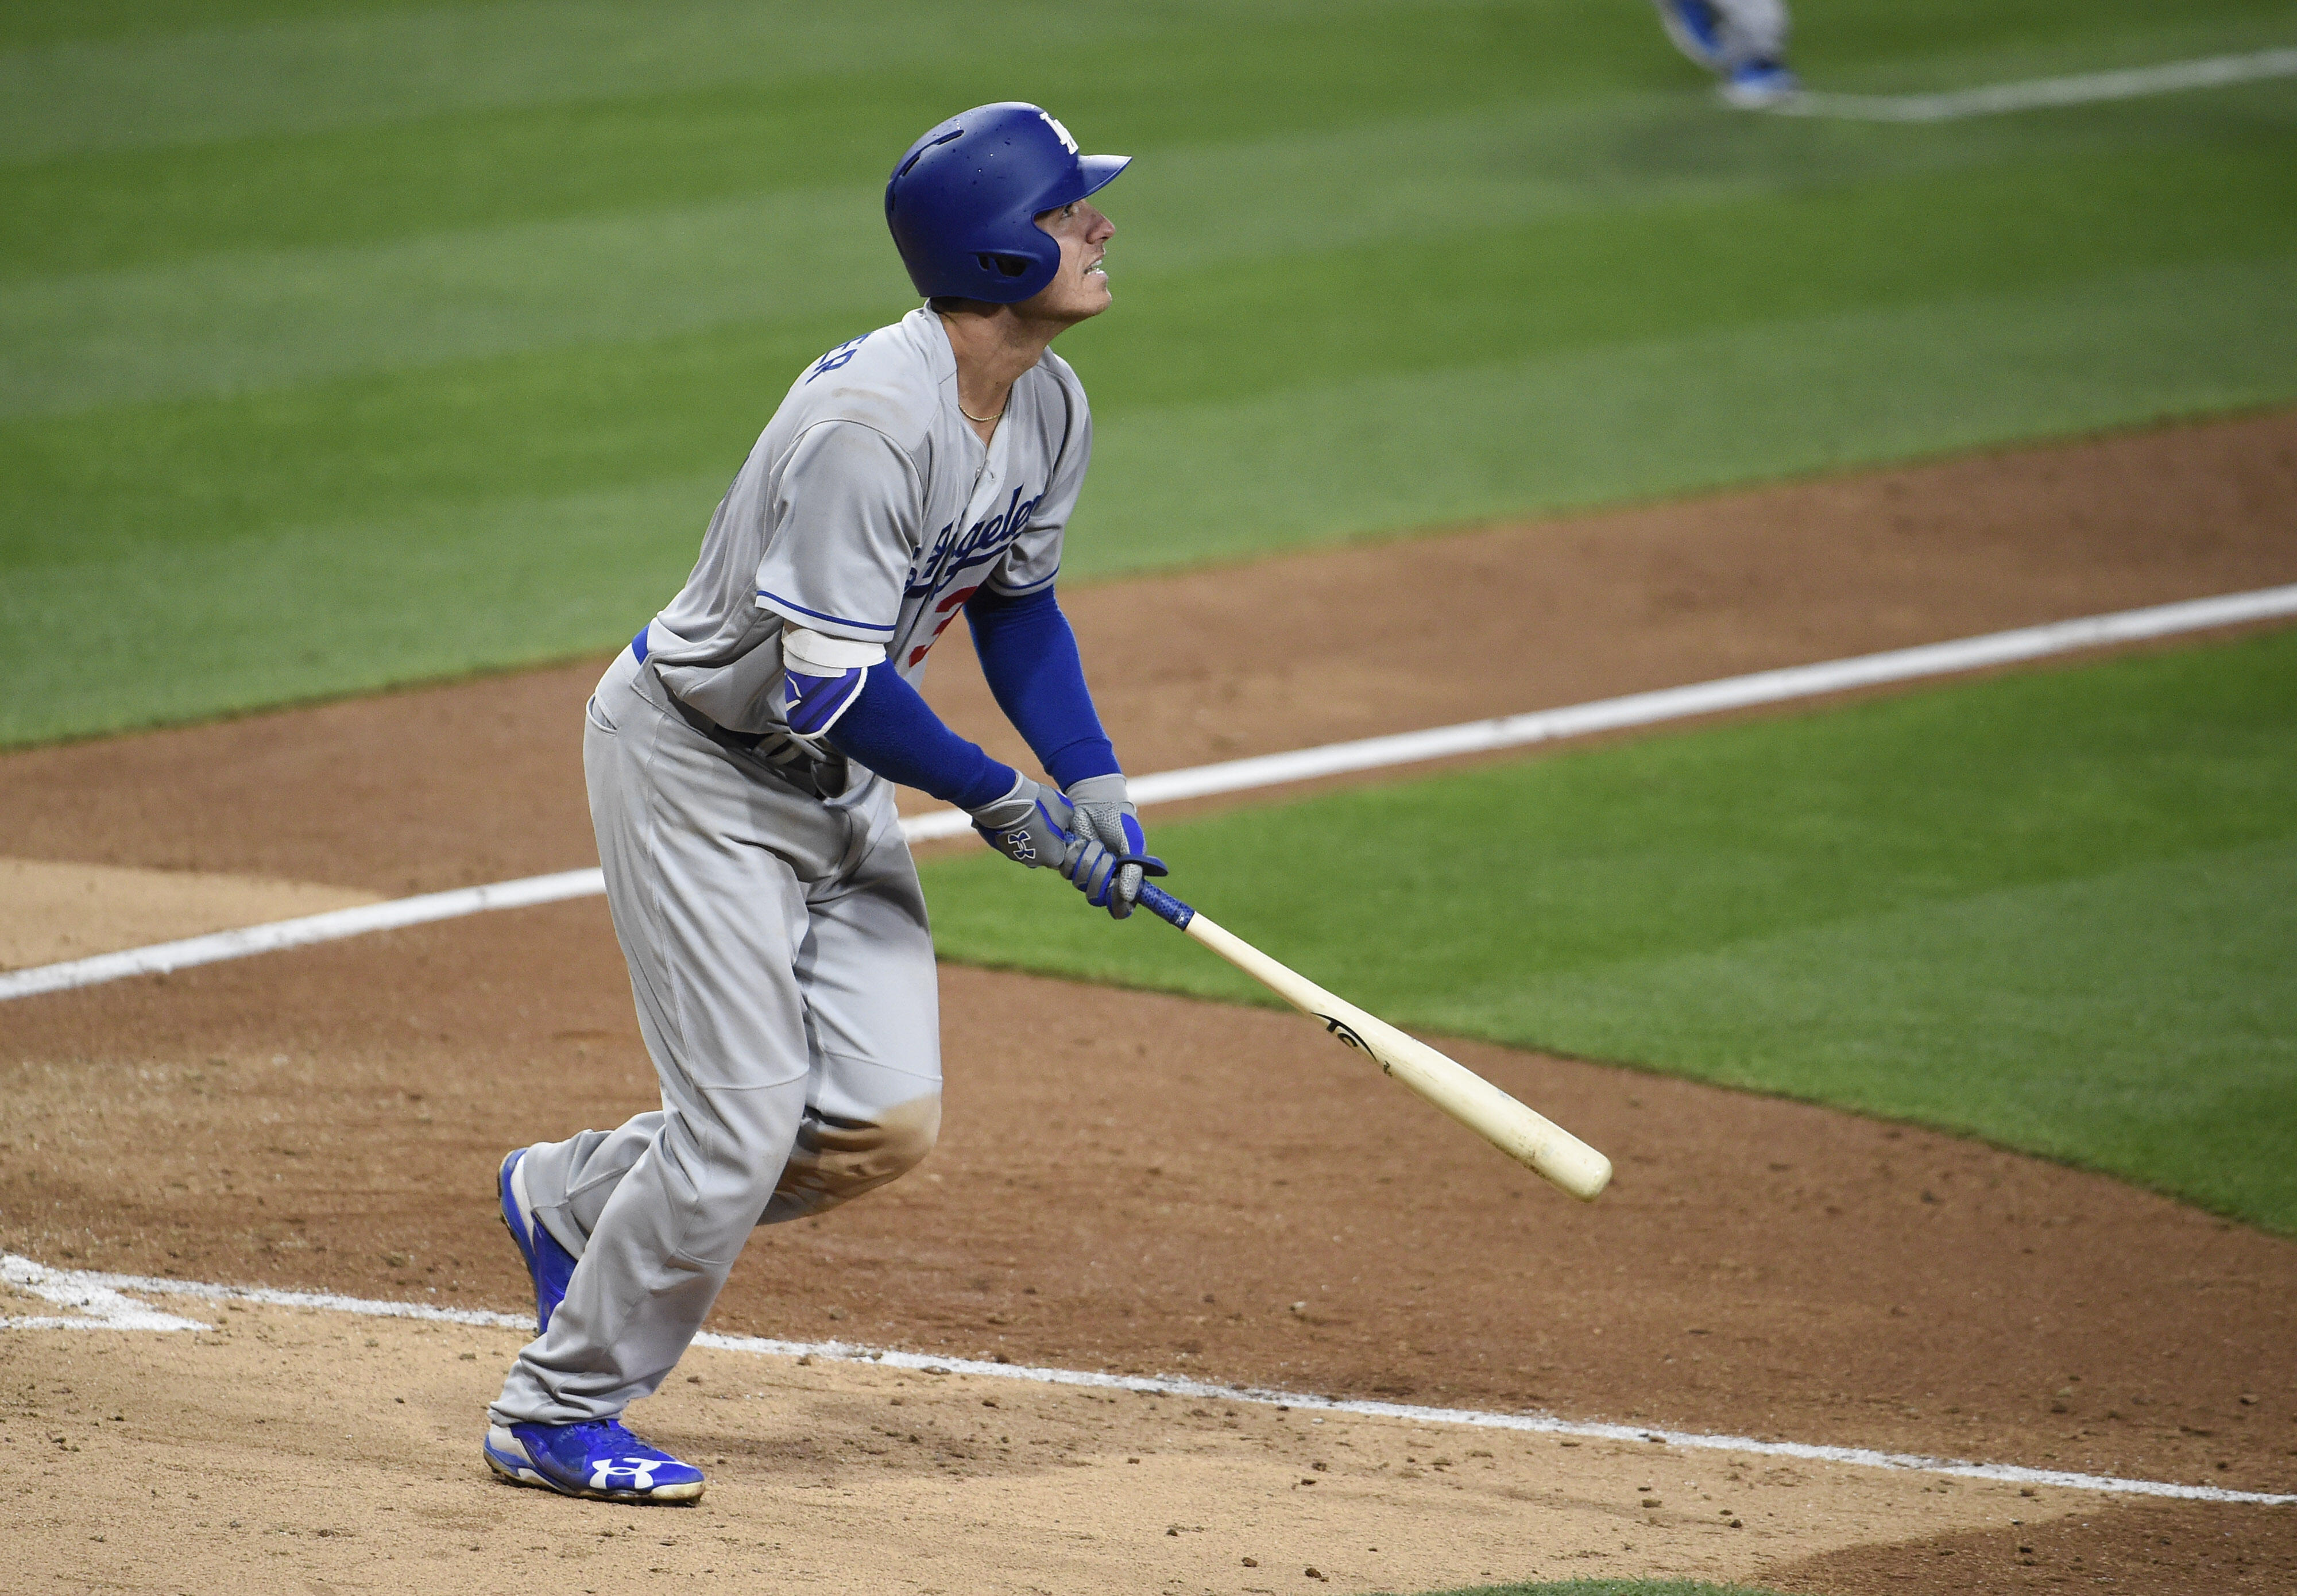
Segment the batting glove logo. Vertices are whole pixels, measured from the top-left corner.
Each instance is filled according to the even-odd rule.
[[[1033,839],[1030,831],[1025,828],[1007,832],[1004,835],[1004,851],[1016,860],[1025,863],[1033,861],[1039,856],[1033,844]]]

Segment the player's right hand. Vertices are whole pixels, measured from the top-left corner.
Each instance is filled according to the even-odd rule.
[[[1094,907],[1106,909],[1114,918],[1125,919],[1132,912],[1144,876],[1164,876],[1169,872],[1162,860],[1149,855],[1136,807],[1129,799],[1126,778],[1121,772],[1072,782],[1064,791],[1075,808],[1071,829],[1100,843],[1116,860],[1114,883],[1072,877]]]

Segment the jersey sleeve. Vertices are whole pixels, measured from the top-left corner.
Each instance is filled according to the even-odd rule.
[[[906,577],[916,552],[922,486],[914,463],[892,440],[871,427],[849,421],[827,421],[808,429],[791,449],[768,512],[771,535],[756,575],[756,604],[817,633],[883,645],[893,638],[899,621]]]
[[[993,592],[1011,597],[1050,588],[1060,566],[1065,531],[1082,489],[1091,449],[1091,422],[1078,394],[1074,422],[1056,462],[1048,488],[1036,505],[1022,534],[1010,545],[985,585]]]

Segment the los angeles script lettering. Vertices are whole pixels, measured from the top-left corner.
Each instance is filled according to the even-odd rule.
[[[1001,550],[1024,531],[1043,495],[1024,500],[1026,486],[1014,488],[1007,507],[1000,514],[977,522],[959,536],[954,522],[942,528],[930,548],[920,554],[905,585],[905,598],[934,592],[950,574]]]

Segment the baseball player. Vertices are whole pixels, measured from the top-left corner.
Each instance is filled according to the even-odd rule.
[[[896,782],[968,810],[984,839],[1020,866],[1055,869],[1098,908],[1125,917],[1152,860],[1054,591],[1065,530],[1087,470],[1092,428],[1082,384],[1048,344],[1111,301],[1102,259],[1114,226],[1089,201],[1130,158],[1082,155],[1063,125],[1034,104],[981,106],[934,127],[906,152],[885,187],[887,223],[925,307],[829,350],[800,373],[714,514],[687,583],[607,669],[587,708],[585,773],[613,923],[629,967],[643,1037],[661,1079],[662,1106],[620,1126],[513,1151],[499,1166],[498,1201],[537,1289],[538,1327],[491,1407],[484,1458],[501,1477],[583,1497],[684,1502],[703,1493],[703,1473],[624,1429],[625,1406],[657,1390],[697,1331],[753,1227],[819,1213],[901,1176],[934,1147],[941,1115],[937,987],[924,899],[894,810]],[[949,730],[916,691],[932,648],[961,613],[995,698],[1053,783],[1041,786]]]
[[[1742,109],[1762,109],[1777,104],[1799,92],[1799,81],[1784,62],[1791,21],[1783,0],[1654,0],[1668,37],[1688,58],[1717,75],[1718,94],[1728,103]]]

